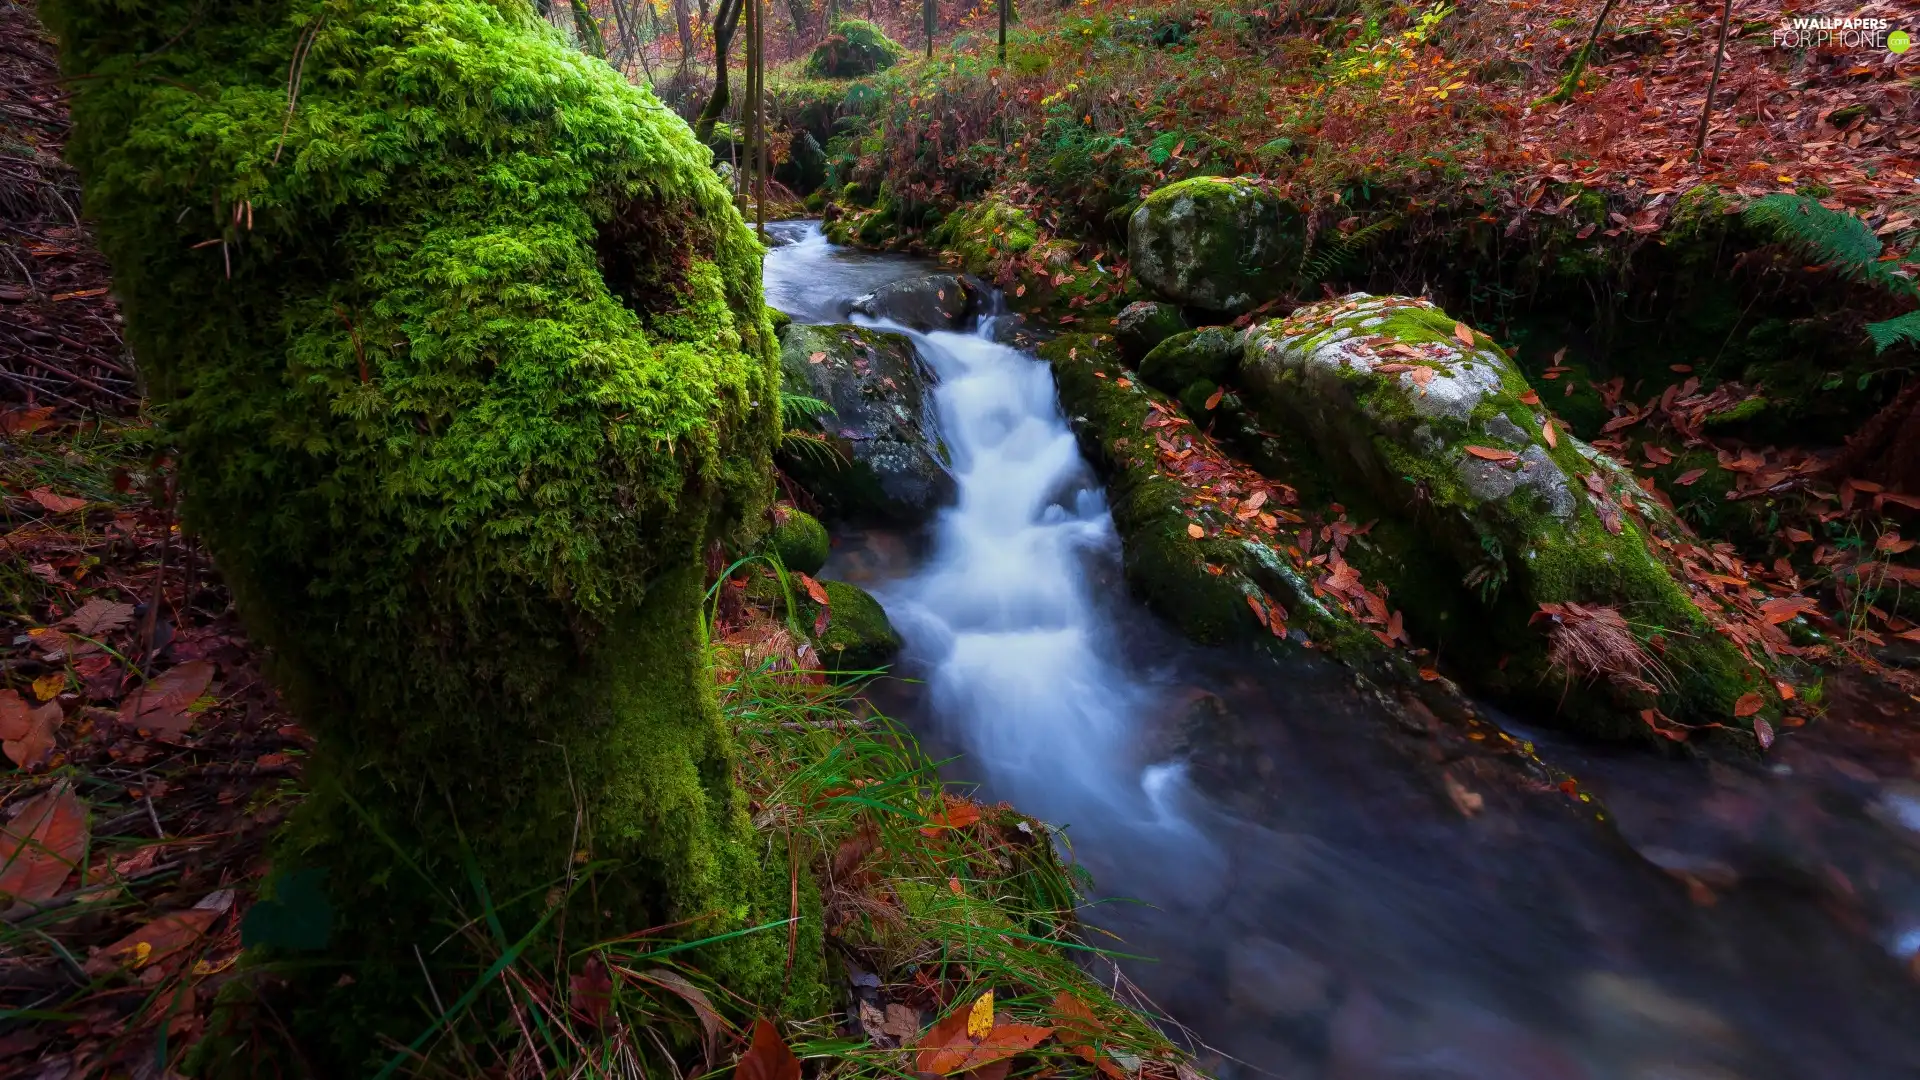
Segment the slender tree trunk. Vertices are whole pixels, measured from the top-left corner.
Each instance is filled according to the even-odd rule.
[[[1006,63],[1006,54],[1009,0],[998,0],[998,63],[1004,67]]]
[[[571,7],[576,30],[581,39],[583,48],[592,55],[603,59],[607,58],[607,47],[592,13],[587,0],[571,0]]]
[[[933,51],[933,41],[937,25],[937,0],[922,0],[923,25],[925,40],[925,56],[930,59]]]
[[[696,47],[692,26],[692,19],[687,0],[672,0],[672,9],[681,51],[679,70],[682,82],[687,78],[691,61]]]
[[[715,79],[712,93],[695,124],[695,136],[704,143],[710,141],[716,124],[730,103],[728,76],[728,54],[742,14],[744,0],[721,0],[712,25],[715,43]]]
[[[1693,156],[1695,162],[1701,160],[1706,145],[1716,92],[1724,58],[1725,47],[1730,27],[1732,0],[1725,0],[1714,64],[1704,103]]]
[[[755,10],[755,67],[753,103],[754,112],[756,179],[756,226],[761,241],[765,242],[765,203],[767,198],[769,155],[767,143],[765,87],[765,0],[750,0]]]
[[[1559,102],[1570,100],[1589,61],[1591,52],[1616,0],[1606,0],[1586,41],[1575,57],[1573,63],[1558,89],[1545,100]]]

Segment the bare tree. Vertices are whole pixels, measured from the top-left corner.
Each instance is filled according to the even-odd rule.
[[[728,75],[728,54],[745,5],[745,0],[720,0],[712,24],[715,46],[715,73],[713,90],[695,125],[696,136],[704,143],[710,141],[716,124],[730,103]]]

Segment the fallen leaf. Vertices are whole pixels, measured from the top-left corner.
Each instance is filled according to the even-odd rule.
[[[777,1032],[772,1024],[762,1017],[755,1019],[751,1044],[736,1066],[734,1075],[741,1080],[800,1080],[801,1074],[800,1062]]]
[[[123,968],[130,970],[166,963],[197,942],[219,917],[219,910],[196,908],[164,914],[94,954],[83,966],[83,972],[98,977]]]
[[[1468,445],[1463,448],[1467,454],[1486,460],[1498,463],[1502,463],[1515,460],[1518,455],[1512,451],[1473,445]]]
[[[1474,332],[1461,322],[1456,322],[1452,335],[1464,345],[1470,348],[1475,344]]]
[[[701,1024],[706,1036],[710,1053],[721,1044],[722,1037],[730,1031],[729,1026],[714,1007],[705,993],[679,973],[665,968],[653,968],[643,973],[643,978],[667,989],[677,995],[693,1009]]]
[[[1520,395],[1518,399],[1521,403],[1529,405],[1540,405],[1540,399],[1536,391],[1530,388]]]
[[[1760,694],[1750,692],[1740,697],[1734,704],[1733,711],[1735,717],[1742,718],[1756,715],[1764,707],[1764,700]]]
[[[994,1028],[994,1000],[991,988],[979,996],[969,1011],[966,1029],[969,1036],[976,1039],[985,1037]]]
[[[920,1024],[919,1013],[907,1005],[896,1003],[890,1003],[885,1007],[886,1019],[882,1029],[885,1033],[903,1040],[910,1038],[919,1032]]]
[[[1555,423],[1550,417],[1543,425],[1542,430],[1543,436],[1549,448],[1557,448],[1557,435],[1555,431]]]
[[[813,364],[822,364],[826,359],[828,355],[824,352],[815,352],[809,355],[809,362]]]
[[[0,733],[4,738],[0,746],[8,759],[21,769],[33,769],[44,763],[55,747],[55,732],[64,718],[63,710],[57,702],[49,702],[29,711],[16,692],[9,690],[0,692]]]
[[[921,828],[922,834],[930,838],[939,837],[943,827],[954,828],[963,828],[979,822],[982,813],[976,804],[966,800],[949,797],[945,808],[934,813],[929,819],[934,825]]]
[[[1188,535],[1194,539],[1202,539],[1205,535],[1205,530],[1199,524],[1190,524],[1187,528]]]
[[[1210,411],[1216,408],[1222,399],[1224,394],[1224,387],[1216,390],[1204,401],[1204,406],[1205,410]]]
[[[58,514],[80,509],[88,504],[88,500],[55,494],[43,487],[30,490],[27,495],[36,503],[50,512]]]
[[[1754,721],[1754,732],[1763,750],[1770,748],[1775,739],[1775,734],[1771,726],[1764,718],[1756,717]]]
[[[1810,598],[1802,596],[1769,599],[1759,606],[1760,613],[1769,625],[1780,625],[1806,613],[1817,612],[1818,604]]]
[[[1418,674],[1421,679],[1425,681],[1436,681],[1441,677],[1437,669],[1430,667],[1419,669]]]
[[[1053,1009],[1056,1020],[1056,1034],[1066,1049],[1098,1068],[1113,1080],[1125,1080],[1128,1074],[1115,1063],[1110,1056],[1100,1052],[1096,1044],[1101,1042],[1105,1030],[1088,1007],[1071,994],[1063,992],[1055,997]]]
[[[192,723],[186,709],[206,691],[215,672],[214,663],[204,660],[195,660],[175,666],[133,692],[122,707],[120,718],[122,723],[168,735],[183,734]]]
[[[1805,531],[1789,526],[1782,531],[1789,541],[1796,543],[1810,542],[1813,538],[1811,534]]]
[[[1682,473],[1674,479],[1674,483],[1681,486],[1690,486],[1705,475],[1706,469],[1696,468]]]
[[[1449,773],[1442,773],[1443,785],[1450,799],[1462,815],[1470,818],[1478,814],[1484,807],[1484,797],[1468,789]]]
[[[1656,465],[1663,465],[1671,463],[1674,459],[1674,455],[1662,447],[1651,444],[1643,444],[1642,451],[1647,460]]]
[[[1407,375],[1418,386],[1424,387],[1430,383],[1435,376],[1435,369],[1423,365],[1414,367]]]
[[[132,620],[134,609],[132,604],[114,602],[98,598],[88,601],[55,625],[72,629],[77,634],[98,638],[119,628]]]
[[[85,851],[89,832],[85,807],[65,781],[29,801],[8,823],[0,827],[0,893],[19,901],[40,902],[54,897]]]
[[[49,701],[60,693],[66,686],[67,677],[64,671],[48,673],[35,679],[32,684],[32,691],[36,699],[43,702]]]

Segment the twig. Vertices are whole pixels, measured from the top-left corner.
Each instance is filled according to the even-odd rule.
[[[1693,158],[1694,163],[1698,163],[1702,158],[1707,139],[1717,86],[1720,77],[1731,20],[1732,0],[1724,0],[1723,11],[1714,64],[1698,130]]]

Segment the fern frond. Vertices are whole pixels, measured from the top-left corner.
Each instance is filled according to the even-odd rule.
[[[1920,309],[1888,320],[1868,324],[1865,329],[1876,345],[1876,352],[1882,352],[1903,340],[1920,349]]]
[[[782,424],[784,428],[798,427],[803,420],[822,415],[832,411],[832,407],[826,402],[820,399],[804,395],[791,393],[783,389],[779,393]]]
[[[1355,230],[1352,234],[1321,233],[1316,236],[1312,245],[1303,255],[1300,268],[1301,284],[1308,285],[1332,278],[1349,267],[1354,259],[1379,238],[1398,225],[1398,219],[1392,215]]]
[[[1920,297],[1920,289],[1879,260],[1883,245],[1864,221],[1850,213],[1828,209],[1811,197],[1778,193],[1753,201],[1742,214],[1750,224],[1769,230],[1808,257],[1832,265],[1845,276],[1903,296]]]
[[[779,450],[798,459],[804,459],[838,468],[849,463],[848,459],[832,439],[823,434],[791,429],[782,432]]]

